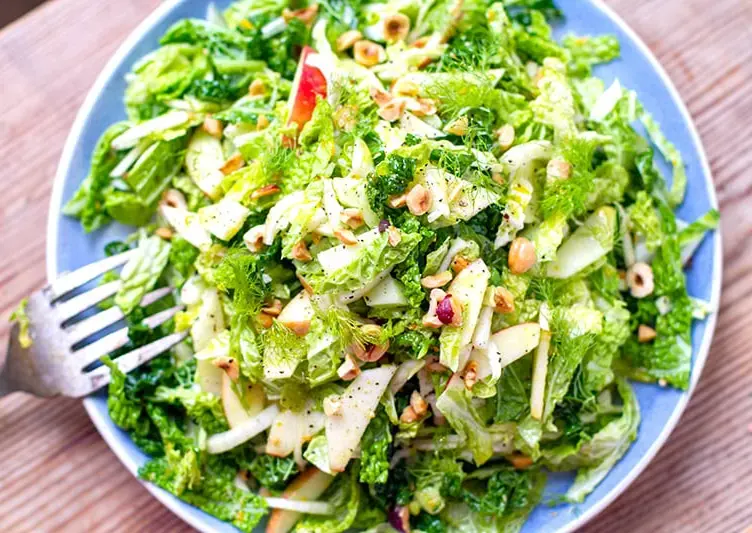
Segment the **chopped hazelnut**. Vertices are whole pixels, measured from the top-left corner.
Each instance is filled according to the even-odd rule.
[[[318,4],[313,4],[304,8],[292,10],[285,8],[282,13],[282,17],[288,24],[292,19],[296,19],[300,20],[307,25],[311,24],[318,14]]]
[[[281,190],[279,186],[275,184],[270,184],[262,187],[253,191],[250,196],[250,200],[256,200],[260,198],[273,195],[279,193]]]
[[[452,280],[452,276],[451,272],[447,271],[443,271],[434,275],[428,276],[421,279],[421,285],[425,288],[431,289],[443,287],[447,284]]]
[[[156,235],[165,240],[169,240],[173,237],[174,233],[173,230],[167,227],[160,227],[155,230],[155,235]]]
[[[432,202],[432,196],[429,190],[425,187],[423,185],[417,184],[408,192],[406,199],[406,204],[411,214],[418,216],[425,214],[431,208]]]
[[[264,115],[260,115],[257,120],[256,128],[258,132],[259,131],[266,129],[270,124],[270,122],[266,116]]]
[[[470,361],[467,365],[465,369],[464,376],[464,384],[467,389],[472,389],[472,388],[478,380],[477,378],[478,364],[476,361]]]
[[[264,248],[264,239],[265,225],[260,225],[252,228],[244,235],[243,239],[246,246],[251,252],[258,253]]]
[[[407,199],[407,194],[403,194],[389,197],[387,201],[388,206],[394,209],[402,207],[406,205]]]
[[[262,312],[256,317],[258,322],[263,328],[267,329],[272,327],[274,318],[272,316]]]
[[[352,229],[356,229],[364,224],[364,218],[362,210],[355,208],[347,208],[342,211],[341,216],[341,221]]]
[[[494,287],[493,292],[494,308],[495,312],[505,314],[513,312],[515,308],[514,297],[510,291],[504,287]]]
[[[413,100],[414,103],[409,106],[410,109],[415,115],[420,117],[434,115],[437,113],[437,105],[433,99],[425,98],[419,98]]]
[[[395,247],[401,242],[402,238],[400,231],[394,226],[390,226],[387,230],[388,236],[388,242],[390,246]]]
[[[387,352],[389,348],[389,341],[382,345],[375,345],[370,348],[366,352],[363,360],[367,362],[374,362],[380,360]]]
[[[405,101],[401,99],[394,99],[379,108],[378,113],[379,117],[389,122],[393,122],[399,119],[402,115],[405,109]]]
[[[289,329],[296,335],[300,337],[304,336],[309,332],[311,323],[311,319],[301,319],[285,317],[283,320],[278,319],[279,322]]]
[[[424,399],[417,390],[412,392],[410,399],[410,405],[417,416],[418,415],[420,417],[427,413],[428,405]]]
[[[185,197],[183,193],[176,189],[167,189],[163,194],[160,203],[160,207],[164,206],[182,209],[187,209],[187,202]]]
[[[468,133],[469,127],[469,121],[467,116],[461,116],[450,123],[445,129],[446,132],[455,135],[462,136]]]
[[[508,266],[513,274],[518,275],[527,272],[536,263],[537,259],[534,243],[523,237],[516,237],[512,243],[508,257]]]
[[[362,361],[366,361],[367,352],[364,345],[358,342],[353,342],[349,348],[350,352],[358,359]]]
[[[293,247],[291,251],[291,255],[293,259],[303,262],[308,262],[312,260],[312,256],[304,240],[299,240]]]
[[[653,340],[657,337],[657,333],[655,329],[641,323],[638,328],[638,341],[641,343],[647,343]]]
[[[630,267],[626,274],[626,280],[632,296],[639,299],[648,296],[654,292],[654,278],[652,269],[648,264],[641,262],[637,262]]]
[[[249,86],[248,92],[250,96],[261,96],[265,94],[266,90],[265,83],[260,79],[255,79]]]
[[[471,263],[468,259],[458,253],[452,260],[451,266],[453,273],[457,274],[466,268]]]
[[[362,39],[362,33],[357,30],[350,30],[345,32],[338,37],[336,41],[336,50],[339,52],[343,52],[350,48],[358,41]]]
[[[504,179],[504,173],[497,170],[492,170],[491,173],[491,179],[493,180],[500,185],[504,185],[505,180]]]
[[[354,43],[354,60],[361,65],[368,67],[374,66],[384,61],[386,57],[386,53],[383,47],[371,41],[365,40],[361,40]]]
[[[336,238],[345,245],[350,246],[354,245],[358,243],[358,241],[355,235],[352,231],[344,229],[336,229],[333,233]]]
[[[515,137],[515,132],[514,127],[510,124],[506,124],[500,128],[497,132],[498,143],[500,148],[505,151],[509,149],[514,143]]]
[[[390,43],[403,40],[407,37],[410,29],[410,19],[405,15],[401,13],[397,13],[384,18],[384,36],[386,41]]]
[[[568,179],[571,175],[572,165],[566,160],[559,158],[554,158],[549,161],[546,169],[547,179],[555,181]]]
[[[237,171],[245,165],[245,161],[240,153],[236,153],[226,161],[220,169],[221,172],[225,175],[231,174],[233,172]]]
[[[274,317],[279,316],[282,310],[282,302],[278,299],[274,299],[271,304],[263,307],[261,311],[266,314]]]
[[[370,96],[379,107],[381,107],[392,101],[393,98],[391,94],[387,92],[375,87],[370,87]]]
[[[345,381],[349,381],[354,379],[359,375],[361,371],[359,366],[350,354],[345,354],[345,360],[339,368],[337,372],[339,377]]]
[[[400,78],[393,85],[391,90],[393,95],[400,97],[417,97],[420,92],[420,88],[418,84],[408,79],[404,78]]]
[[[312,295],[314,294],[313,288],[311,286],[300,273],[296,272],[296,276],[304,290],[305,290],[307,294]]]
[[[512,464],[515,469],[520,470],[524,470],[532,466],[534,462],[531,457],[518,453],[507,456],[507,460]]]
[[[401,414],[400,418],[400,422],[408,424],[415,422],[420,418],[417,414],[412,406],[408,405]]]
[[[208,115],[204,120],[202,127],[202,129],[212,136],[216,138],[221,138],[223,131],[223,127],[222,122]]]

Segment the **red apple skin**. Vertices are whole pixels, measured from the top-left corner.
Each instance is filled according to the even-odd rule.
[[[310,120],[316,105],[318,97],[327,98],[327,80],[318,68],[307,64],[309,56],[318,54],[311,46],[305,46],[302,50],[289,101],[289,112],[287,124],[295,123],[299,131]]]

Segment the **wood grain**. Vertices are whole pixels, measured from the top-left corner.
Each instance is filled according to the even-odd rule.
[[[752,335],[752,210],[748,204],[752,183],[752,1],[739,0],[607,0],[610,5],[640,34],[665,66],[688,105],[704,141],[713,171],[723,214],[724,290],[715,341],[700,384],[675,432],[649,467],[611,507],[583,530],[587,532],[739,532],[752,525],[752,405],[752,358],[748,356]],[[0,252],[0,347],[7,342],[7,318],[13,306],[26,294],[43,284],[45,229],[51,182],[63,144],[77,109],[100,69],[124,37],[158,4],[158,0],[101,1],[53,0],[0,32]],[[0,532],[94,531],[192,531],[147,493],[119,462],[97,434],[79,402],[70,400],[44,401],[15,394],[0,403]]]

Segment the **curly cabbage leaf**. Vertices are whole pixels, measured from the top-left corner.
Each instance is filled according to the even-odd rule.
[[[436,404],[439,411],[444,415],[451,426],[462,438],[466,440],[475,462],[478,465],[485,463],[493,454],[493,443],[491,435],[472,402],[472,397],[466,389],[462,380],[456,377],[450,380],[445,390],[438,398]]]
[[[316,293],[325,294],[335,292],[353,291],[365,287],[381,273],[386,271],[404,260],[421,240],[421,236],[416,233],[402,233],[400,241],[396,246],[389,244],[388,232],[383,232],[369,242],[360,246],[353,255],[351,261],[343,266],[335,269],[330,272],[325,272],[315,263],[309,263],[298,269],[311,285]]]
[[[119,306],[125,315],[130,313],[139,303],[143,297],[154,287],[168,262],[170,251],[170,243],[156,236],[141,240],[135,255],[126,264],[121,272],[122,285],[115,296],[115,304]]]

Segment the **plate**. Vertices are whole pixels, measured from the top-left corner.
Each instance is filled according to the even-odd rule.
[[[101,133],[112,123],[125,118],[123,95],[126,87],[124,76],[138,59],[157,47],[159,38],[171,24],[185,17],[205,17],[209,0],[169,0],[162,3],[125,41],[99,76],[80,110],[67,140],[55,180],[50,207],[47,237],[47,274],[50,281],[62,273],[101,258],[104,244],[129,234],[128,228],[113,225],[89,235],[84,234],[77,221],[61,216],[61,207],[72,195],[86,175],[92,150]],[[577,34],[616,34],[622,45],[622,59],[596,69],[596,74],[608,83],[617,78],[627,87],[636,90],[640,99],[662,126],[669,139],[674,142],[685,158],[689,182],[686,200],[677,213],[681,219],[693,220],[717,204],[708,164],[697,133],[684,104],[665,72],[643,42],[616,14],[598,0],[557,0],[567,20],[555,28],[558,38],[571,31]],[[638,437],[627,453],[582,505],[540,506],[532,513],[522,532],[568,532],[579,528],[605,508],[639,475],[669,436],[684,409],[701,373],[710,345],[715,324],[715,312],[706,321],[694,323],[692,334],[693,357],[690,390],[685,392],[637,383],[635,389],[643,414]],[[686,277],[690,295],[710,301],[713,311],[718,309],[721,280],[721,235],[717,231],[705,239],[697,251]],[[133,473],[148,459],[108,417],[105,393],[100,393],[84,400],[84,406],[104,439],[127,468]],[[203,532],[235,532],[233,527],[210,516],[150,484],[145,485],[152,494],[186,522]],[[573,475],[551,474],[543,501],[550,501],[565,491]],[[657,161],[665,175],[670,175],[665,161]],[[222,8],[230,1],[224,0],[216,3]]]

